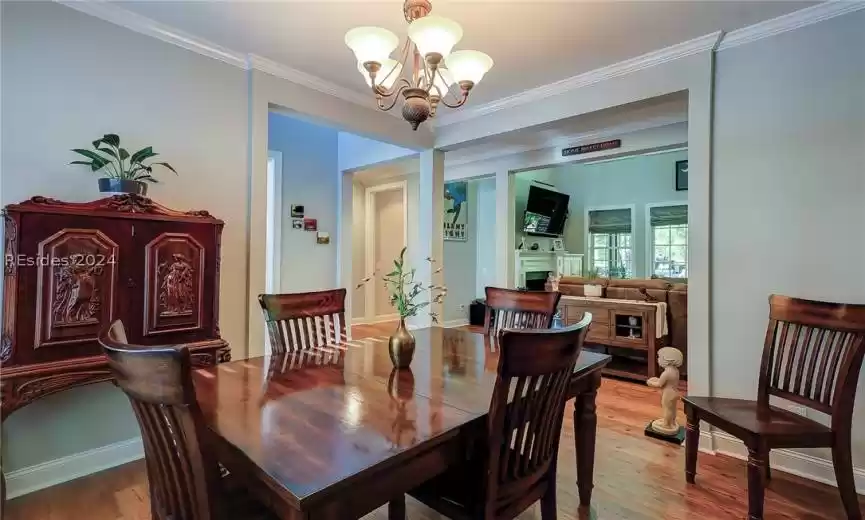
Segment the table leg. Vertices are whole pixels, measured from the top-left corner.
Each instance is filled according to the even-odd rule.
[[[601,380],[600,373],[591,376],[593,379],[586,390],[577,395],[574,404],[574,426],[577,473],[577,483],[581,506],[590,506],[593,485],[593,476],[597,426],[596,400],[597,392]]]
[[[401,495],[401,496],[395,499],[391,500],[388,504],[388,516],[389,520],[406,520],[406,510],[405,495]]]

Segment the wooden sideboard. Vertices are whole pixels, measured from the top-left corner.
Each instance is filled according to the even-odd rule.
[[[228,344],[219,337],[218,312],[220,236],[224,223],[204,211],[174,211],[138,195],[118,195],[86,203],[70,203],[39,196],[5,207],[5,255],[2,341],[0,345],[0,395],[3,417],[33,401],[68,388],[110,379],[106,360],[96,339],[99,330],[119,318],[127,327],[130,342],[145,345],[189,343],[196,364],[204,367],[229,358]]]
[[[562,296],[559,305],[562,322],[566,325],[574,324],[581,320],[585,312],[592,312],[593,318],[585,342],[589,349],[592,345],[599,346],[613,356],[613,360],[605,367],[604,374],[640,381],[659,375],[656,350],[665,344],[664,337],[658,338],[657,331],[658,304],[646,302]]]

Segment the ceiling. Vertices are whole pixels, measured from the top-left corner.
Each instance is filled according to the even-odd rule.
[[[817,2],[769,0],[673,1],[493,1],[433,0],[433,12],[453,19],[463,25],[464,37],[456,49],[476,49],[488,53],[496,64],[473,93],[471,103],[478,104],[495,100],[720,30],[733,30],[810,6]],[[260,1],[245,0],[223,1],[153,1],[123,0],[115,5],[238,52],[256,54],[341,86],[356,89],[367,88],[356,68],[353,55],[343,42],[344,33],[354,26],[373,25],[389,28],[404,40],[407,26],[401,11],[402,0],[355,1]]]

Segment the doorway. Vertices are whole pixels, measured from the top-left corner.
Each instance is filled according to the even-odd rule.
[[[365,264],[367,273],[376,272],[376,279],[365,286],[365,322],[375,322],[392,320],[397,318],[390,303],[388,292],[381,280],[381,276],[392,270],[391,266],[407,243],[407,181],[400,181],[366,188],[365,221]]]

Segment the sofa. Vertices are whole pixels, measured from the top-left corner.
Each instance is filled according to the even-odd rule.
[[[558,284],[558,290],[562,295],[579,296],[586,296],[586,286],[600,286],[600,297],[604,298],[641,301],[658,301],[667,303],[668,334],[666,344],[680,350],[687,358],[687,287],[687,283],[675,283],[662,279],[618,279],[571,277],[562,277]],[[590,288],[588,296],[596,296]]]

